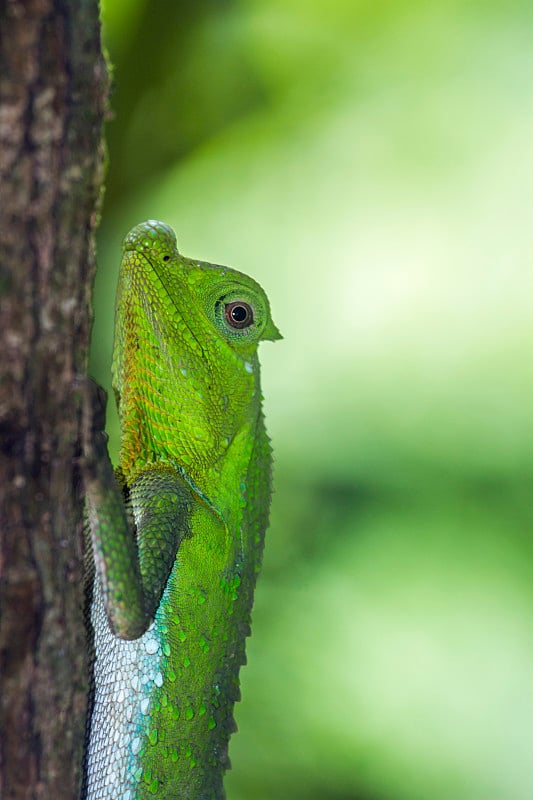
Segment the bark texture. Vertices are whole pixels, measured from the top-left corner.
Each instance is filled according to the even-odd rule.
[[[101,52],[98,0],[0,0],[0,649],[0,798],[9,800],[77,798],[86,695],[86,648],[83,622],[80,531],[82,504],[77,473],[82,422],[82,393],[76,389],[76,379],[86,373],[90,325],[90,297],[94,273],[93,233],[96,225],[103,172],[102,129],[107,89],[106,66]]]

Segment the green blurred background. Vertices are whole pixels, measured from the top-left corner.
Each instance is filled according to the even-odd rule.
[[[276,454],[276,491],[243,682],[244,701],[236,709],[240,729],[230,748],[234,770],[227,777],[228,800],[529,800],[533,797],[533,571],[532,567],[533,475],[531,273],[533,185],[533,4],[529,2],[376,0],[218,0],[190,3],[156,0],[105,1],[103,12],[105,39],[114,68],[113,119],[108,126],[110,170],[100,237],[92,372],[109,386],[114,291],[122,237],[133,224],[152,216],[174,225],[182,253],[249,271],[266,289],[285,341],[261,346],[267,419]],[[116,449],[116,420],[109,422]]]

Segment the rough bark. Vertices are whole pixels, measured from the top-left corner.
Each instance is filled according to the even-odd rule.
[[[82,401],[75,380],[86,371],[90,324],[90,297],[94,272],[93,234],[97,219],[103,169],[102,128],[107,88],[106,67],[101,51],[98,0],[0,0],[0,647],[0,797],[11,800],[76,798],[78,792],[85,707],[86,673],[82,601],[80,530],[82,505],[77,473],[80,447]]]

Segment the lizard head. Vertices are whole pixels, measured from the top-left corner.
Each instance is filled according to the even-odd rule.
[[[261,396],[257,350],[260,341],[281,339],[281,335],[272,320],[267,296],[258,283],[248,276],[230,268],[186,258],[178,252],[175,234],[167,224],[151,220],[134,227],[125,238],[117,298],[113,368],[113,381],[123,427],[123,454],[126,437],[130,449],[139,445],[139,438],[146,438],[141,447],[148,454],[152,451],[164,458],[177,459],[183,466],[213,463],[223,455],[244,425],[253,425],[260,411]],[[133,460],[140,461],[137,450]]]

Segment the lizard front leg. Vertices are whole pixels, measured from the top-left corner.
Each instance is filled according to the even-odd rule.
[[[97,580],[100,581],[107,618],[111,629],[116,636],[129,640],[138,638],[146,631],[156,611],[173,565],[180,542],[190,535],[190,520],[194,502],[189,487],[172,467],[152,467],[142,470],[130,486],[126,485],[120,473],[114,473],[107,451],[107,435],[101,430],[93,430],[92,441],[87,449],[88,455],[85,464],[85,482],[88,521]],[[95,420],[101,422],[101,414],[96,413]]]

